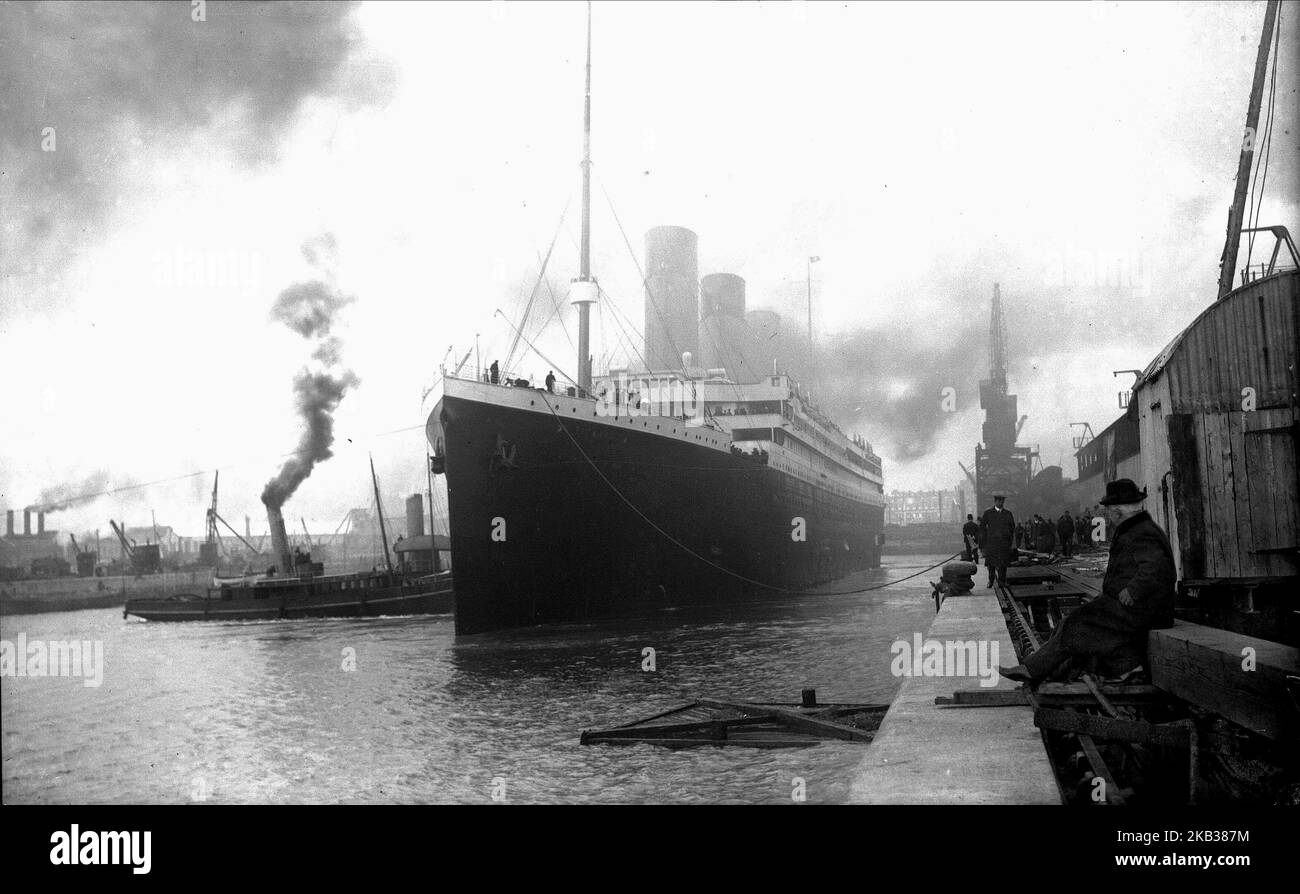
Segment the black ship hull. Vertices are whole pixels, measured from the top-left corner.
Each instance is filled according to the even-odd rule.
[[[708,429],[683,429],[683,422],[660,418],[592,419],[592,403],[520,390],[518,397],[530,394],[534,409],[445,395],[430,421],[430,439],[447,475],[452,553],[456,564],[456,630],[465,634],[551,622],[579,621],[622,615],[648,607],[778,597],[879,565],[883,508],[832,492],[717,444],[730,438]]]

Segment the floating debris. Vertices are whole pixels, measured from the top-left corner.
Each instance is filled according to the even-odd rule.
[[[889,706],[869,704],[816,704],[814,690],[807,690],[802,704],[734,701],[704,699],[612,729],[582,732],[580,743],[584,745],[599,744],[622,745],[648,744],[672,748],[696,747],[702,745],[766,748],[807,747],[829,739],[871,743]]]

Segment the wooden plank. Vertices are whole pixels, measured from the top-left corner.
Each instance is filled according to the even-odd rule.
[[[1155,724],[1082,713],[1077,711],[1043,708],[1035,712],[1034,723],[1041,728],[1099,738],[1185,749],[1189,747],[1188,728],[1182,724]]]
[[[672,738],[691,733],[709,734],[717,738],[725,738],[729,728],[735,726],[755,725],[773,722],[766,714],[747,717],[729,719],[719,718],[671,724],[667,723],[629,726],[582,733],[584,737],[590,736],[598,739],[615,738]]]
[[[1234,511],[1232,506],[1230,484],[1228,480],[1227,434],[1223,416],[1216,413],[1206,413],[1195,418],[1202,449],[1203,467],[1207,486],[1205,490],[1205,515],[1209,529],[1208,569],[1213,576],[1240,576]]]
[[[1025,705],[1032,705],[1029,691],[1022,688],[1014,690],[992,689],[968,690],[956,690],[949,696],[936,696],[935,701],[936,706],[951,707],[995,707]],[[1077,684],[1044,684],[1033,693],[1037,704],[1047,707],[1080,706],[1096,706],[1096,696],[1084,686]],[[1166,699],[1167,695],[1156,687],[1145,685],[1124,686],[1100,685],[1100,689],[1107,698],[1116,705],[1146,705]],[[1056,691],[1044,692],[1046,686],[1059,687]]]
[[[684,748],[706,746],[728,746],[762,748],[789,748],[810,747],[820,743],[814,739],[777,738],[748,740],[742,739],[710,740],[700,739],[659,739],[647,740],[612,738],[607,739],[591,737],[584,744],[630,745],[645,744],[669,748]]]
[[[789,709],[771,709],[770,716],[783,725],[799,731],[831,738],[854,741],[871,741],[875,732],[860,729],[820,718],[807,715]],[[745,704],[702,699],[702,703],[726,708],[749,709]]]
[[[1254,542],[1249,491],[1250,478],[1247,470],[1244,425],[1244,413],[1227,413],[1224,418],[1226,435],[1225,448],[1227,452],[1226,472],[1228,477],[1232,516],[1235,521],[1235,557],[1238,563],[1238,574],[1245,575],[1267,572],[1267,560],[1263,557],[1253,555],[1249,552]]]
[[[1082,679],[1090,692],[1095,698],[1104,711],[1112,717],[1116,717],[1118,713],[1107,695],[1102,691],[1098,682],[1091,674],[1086,673],[1082,675]]]
[[[1033,585],[1026,587],[1012,587],[1011,591],[1015,598],[1024,602],[1035,600],[1040,600],[1044,601],[1062,597],[1080,597],[1084,595],[1092,595],[1090,591],[1086,591],[1081,588],[1074,588],[1065,584],[1059,584],[1051,589],[1037,585]]]
[[[1115,780],[1099,751],[1090,737],[1086,735],[1078,735],[1078,741],[1096,775],[1102,778],[1106,785],[1104,803],[1114,806],[1125,806],[1125,800],[1118,784]]]
[[[1153,684],[1179,698],[1216,713],[1250,730],[1274,740],[1300,738],[1300,717],[1288,702],[1286,677],[1300,673],[1300,649],[1215,628],[1178,621],[1173,628],[1151,631],[1148,636],[1148,650]],[[1254,670],[1246,670],[1243,652],[1247,648],[1253,649]]]
[[[1068,583],[1070,587],[1078,589],[1086,593],[1097,595],[1101,592],[1102,577],[1090,577],[1068,568],[1063,568],[1059,570],[1063,583]]]
[[[1277,481],[1271,455],[1272,435],[1259,433],[1259,429],[1272,427],[1270,416],[1277,411],[1259,411],[1245,418],[1244,442],[1246,473],[1248,477],[1247,497],[1252,517],[1252,540],[1247,547],[1253,549],[1269,548],[1282,543],[1279,535],[1286,525],[1285,518],[1278,518],[1278,500],[1287,501],[1291,497],[1278,491],[1285,482]],[[1264,560],[1270,569],[1282,564],[1265,555]]]
[[[1147,684],[1103,684],[1099,687],[1107,696],[1117,699],[1127,696],[1140,697],[1155,697],[1161,695],[1161,690],[1157,687]],[[1091,689],[1084,683],[1047,683],[1040,684],[1036,691],[1038,695],[1045,697],[1068,696],[1091,696]]]
[[[1170,413],[1167,418],[1174,511],[1178,526],[1179,540],[1177,545],[1183,577],[1202,578],[1206,576],[1204,506],[1202,494],[1203,486],[1200,470],[1200,451],[1196,438],[1193,415],[1186,413]]]
[[[1296,465],[1297,439],[1300,435],[1294,427],[1293,411],[1285,408],[1259,411],[1248,416],[1246,424],[1246,447],[1252,475],[1252,510],[1258,524],[1267,531],[1266,537],[1256,536],[1253,549],[1292,546],[1300,542],[1300,504]],[[1293,556],[1277,555],[1272,557],[1269,566],[1275,575],[1297,574],[1297,562]],[[1254,506],[1254,500],[1260,488],[1259,505]],[[1264,429],[1284,429],[1264,433]]]

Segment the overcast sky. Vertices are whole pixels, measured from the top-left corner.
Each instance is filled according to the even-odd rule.
[[[222,468],[222,514],[264,525],[258,495],[302,434],[293,381],[302,368],[356,378],[337,403],[334,452],[292,496],[284,514],[330,533],[351,506],[368,504],[368,450],[389,494],[423,490],[424,425],[440,361],[479,344],[484,363],[505,354],[513,334],[495,310],[516,320],[567,202],[570,208],[548,272],[557,291],[576,275],[585,5],[578,3],[223,4],[214,0],[196,22],[189,4],[0,4],[0,505],[15,509],[66,492],[199,475],[111,495],[50,517],[50,528],[106,528],[109,515],[146,525],[150,509],[183,532],[200,536],[212,469]],[[887,490],[952,486],[981,436],[976,384],[987,372],[988,301],[1000,281],[1011,349],[1010,384],[1028,418],[1021,439],[1073,474],[1069,422],[1089,421],[1097,432],[1117,416],[1115,370],[1142,367],[1212,299],[1265,3],[595,3],[594,8],[594,271],[627,318],[642,326],[639,273],[610,210],[607,194],[640,260],[648,227],[675,223],[699,233],[700,272],[731,271],[747,278],[749,308],[771,308],[804,326],[806,258],[816,254],[812,285],[817,340],[856,386],[826,390],[841,426],[863,434],[885,459]],[[1273,138],[1259,221],[1297,227],[1297,64],[1300,9],[1283,4]],[[339,298],[329,359],[270,311],[290,285],[317,282]],[[630,358],[609,311],[592,321],[597,370]],[[553,323],[535,342],[561,369],[576,370],[565,329]],[[958,413],[938,416],[939,386],[958,389]],[[551,364],[532,355],[514,365],[541,380]],[[329,259],[303,249],[333,240]]]

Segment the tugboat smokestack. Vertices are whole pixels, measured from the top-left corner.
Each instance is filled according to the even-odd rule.
[[[267,505],[267,515],[272,541],[272,550],[279,563],[279,571],[283,574],[293,573],[292,555],[290,553],[288,539],[284,521],[280,508]]]

